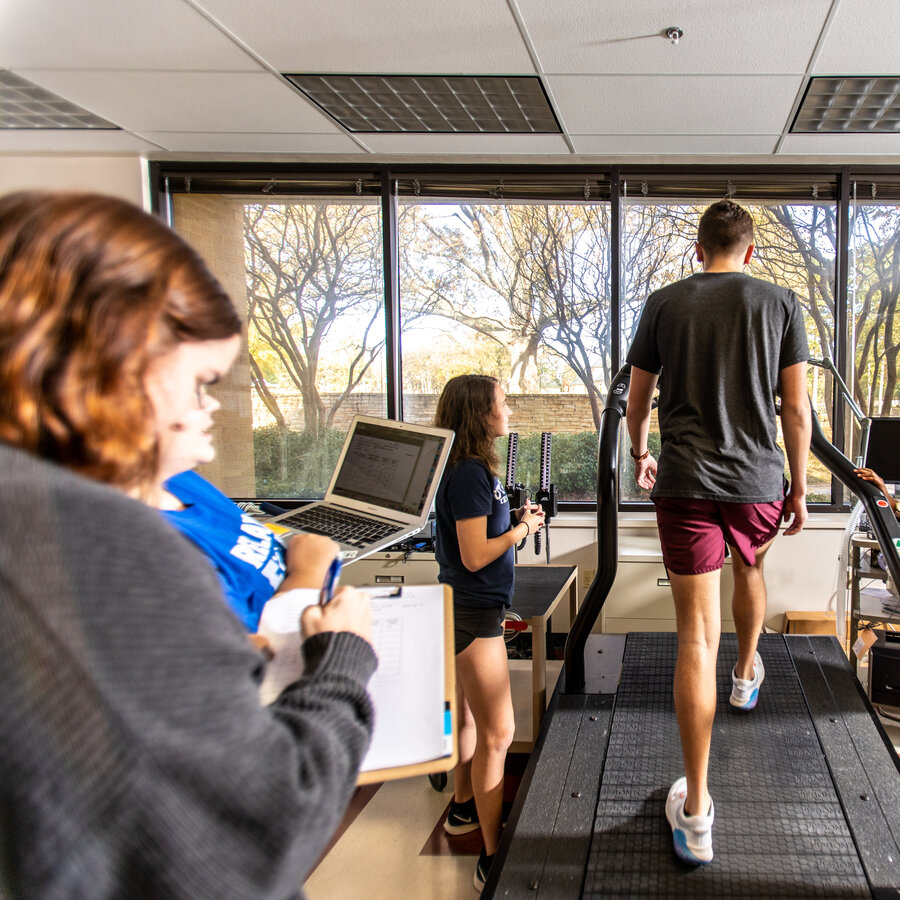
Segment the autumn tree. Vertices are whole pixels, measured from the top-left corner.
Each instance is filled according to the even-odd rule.
[[[897,365],[900,352],[900,321],[897,314],[900,288],[900,217],[895,207],[861,206],[855,209],[849,309],[854,355],[848,379],[855,403],[868,415],[889,415],[898,390]],[[836,209],[832,204],[816,205],[777,205],[755,208],[762,271],[765,276],[798,292],[810,332],[810,344],[813,355],[832,355],[835,344],[836,274],[837,230]],[[830,398],[833,390],[831,375],[825,375],[823,397]],[[830,403],[824,403],[831,419]]]
[[[278,203],[256,203],[244,205],[245,256],[247,277],[251,349],[261,341],[277,361],[280,368],[302,396],[305,430],[316,435],[329,426],[342,402],[357,387],[384,346],[380,211],[376,205],[306,202],[302,204]],[[340,368],[345,375],[335,397],[327,407],[320,392],[320,371],[327,340],[330,353],[343,353],[345,365]],[[250,354],[253,386],[278,424],[284,429],[286,421],[261,367],[261,354]]]
[[[601,385],[609,379],[610,308],[608,207],[600,205],[492,204],[461,204],[447,208],[447,215],[434,215],[433,210],[420,207],[406,223],[404,265],[408,271],[441,272],[440,279],[410,279],[403,294],[404,308],[449,319],[504,347],[509,357],[509,388],[512,393],[530,393],[538,391],[539,352],[543,351],[566,363],[585,386],[598,423],[602,400]]]
[[[855,331],[854,389],[855,397],[863,410],[873,416],[889,416],[898,396],[898,355],[900,351],[900,259],[900,211],[897,207],[864,205],[857,208],[855,226],[855,278],[852,284],[855,301],[854,327]]]
[[[580,382],[589,398],[597,425],[610,372],[613,328],[621,327],[621,351],[626,352],[648,293],[700,270],[694,252],[697,224],[706,205],[637,199],[625,205],[622,254],[622,304],[619,323],[612,321],[609,208],[606,204],[466,203],[439,205],[407,204],[401,207],[401,328],[408,334],[416,318],[449,320],[455,353],[436,344],[409,359],[411,382],[431,392],[456,365],[488,367],[508,375],[510,392],[531,393],[540,389],[540,372],[568,372]],[[317,433],[329,425],[341,403],[360,384],[384,346],[380,214],[375,205],[325,202],[298,204],[250,204],[244,207],[254,386],[277,422],[285,422],[265,374],[278,368],[302,394],[305,428]],[[886,414],[897,388],[900,219],[894,207],[858,208],[854,324],[857,348],[852,383],[855,398],[865,411]],[[835,303],[836,209],[831,203],[750,205],[756,224],[757,251],[749,272],[793,289],[800,297],[814,354],[834,347]],[[328,338],[331,359],[339,347],[343,356],[330,370],[341,378],[327,409],[322,397],[322,353]],[[831,396],[830,377],[824,378],[823,397]]]

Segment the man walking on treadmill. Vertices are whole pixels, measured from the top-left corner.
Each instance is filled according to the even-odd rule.
[[[706,782],[716,702],[716,662],[720,630],[720,576],[726,544],[730,547],[734,580],[733,612],[739,649],[732,675],[731,705],[742,712],[754,709],[765,672],[756,646],[766,613],[763,559],[783,519],[787,536],[801,532],[806,518],[806,471],[811,431],[806,372],[809,353],[801,307],[793,292],[742,273],[754,250],[753,220],[747,211],[728,199],[710,205],[700,220],[695,254],[705,270],[649,295],[627,360],[632,366],[627,422],[637,484],[652,491],[664,561],[670,574],[679,638],[673,690],[686,772],[671,787],[665,807],[678,857],[691,864],[712,862],[713,802]],[[662,446],[658,463],[649,453],[648,440],[652,397],[662,370],[658,412]],[[791,481],[785,494],[784,456],[777,444],[776,394],[780,395],[782,428]]]

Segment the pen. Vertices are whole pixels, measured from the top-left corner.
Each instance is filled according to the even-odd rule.
[[[327,572],[325,579],[319,598],[319,606],[326,606],[331,600],[340,575],[341,567],[341,559],[337,555],[332,561]]]

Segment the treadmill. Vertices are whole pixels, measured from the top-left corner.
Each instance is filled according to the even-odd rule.
[[[672,688],[678,636],[666,633],[591,634],[615,578],[618,554],[617,519],[619,432],[629,393],[630,367],[626,365],[612,382],[600,424],[597,491],[598,569],[567,640],[565,664],[527,767],[483,893],[487,898],[638,898],[642,897],[791,898],[900,897],[900,761],[834,636],[761,635],[759,648],[766,665],[766,684],[755,711],[744,715],[730,708],[731,670],[737,652],[735,635],[722,634],[717,669],[718,704],[713,730],[709,785],[716,807],[713,863],[690,868],[676,858],[663,807],[670,784],[684,772]],[[853,475],[854,465],[827,440],[814,414],[812,451],[863,502],[894,579],[900,584],[900,528],[891,511],[879,505],[880,491]]]

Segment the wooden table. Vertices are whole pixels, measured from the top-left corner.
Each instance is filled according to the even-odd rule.
[[[515,585],[511,609],[530,625],[532,630],[532,736],[530,742],[515,741],[511,749],[515,751],[530,750],[537,738],[544,715],[547,699],[546,657],[547,628],[550,617],[563,597],[568,593],[569,601],[570,625],[578,612],[577,583],[577,566],[515,566]]]

